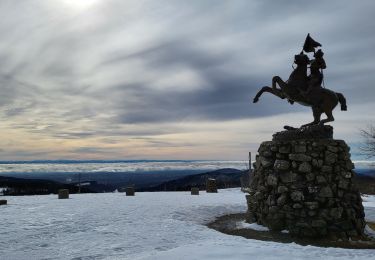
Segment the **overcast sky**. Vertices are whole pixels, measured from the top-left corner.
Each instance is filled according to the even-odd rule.
[[[335,138],[346,140],[353,148],[356,157],[356,147],[360,141],[359,130],[374,122],[375,102],[375,50],[375,1],[279,1],[161,0],[52,0],[0,0],[0,89],[0,160],[57,159],[212,159],[245,160],[249,151],[255,152],[261,141],[270,140],[274,132],[282,130],[283,125],[299,126],[312,120],[312,114],[308,108],[265,94],[257,104],[250,103],[258,89],[271,83],[272,76],[278,75],[286,80],[292,70],[293,55],[300,52],[307,33],[322,44],[326,62],[325,79],[326,87],[344,94],[348,102],[348,112],[343,112],[335,108]]]

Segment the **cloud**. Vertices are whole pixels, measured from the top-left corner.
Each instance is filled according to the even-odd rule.
[[[37,0],[32,2],[2,1],[0,7],[3,22],[0,26],[0,34],[4,36],[0,45],[0,112],[2,123],[0,134],[16,137],[14,151],[26,150],[19,156],[32,157],[31,147],[22,146],[34,138],[44,141],[42,149],[56,156],[93,155],[97,151],[98,156],[105,154],[95,149],[88,150],[84,147],[106,147],[111,150],[110,156],[158,156],[153,147],[185,146],[200,149],[193,140],[186,140],[186,134],[201,133],[208,124],[226,123],[231,124],[248,120],[259,123],[259,119],[272,118],[278,122],[271,131],[280,130],[276,125],[283,125],[292,111],[304,112],[307,118],[310,110],[266,94],[255,105],[250,102],[259,88],[270,84],[272,76],[279,75],[286,80],[291,72],[292,56],[300,51],[305,36],[309,31],[315,39],[322,43],[328,67],[325,73],[326,87],[345,93],[349,108],[364,114],[370,109],[375,93],[372,55],[375,38],[373,34],[373,1],[363,1],[359,4],[352,1],[277,2],[273,1],[144,1],[132,2],[117,0],[97,1],[91,5],[73,5],[66,1]],[[143,149],[130,154],[120,149],[106,146],[135,142]],[[335,117],[342,120],[347,116],[335,110]],[[228,141],[227,146],[229,153],[239,154],[241,150],[232,151]],[[228,136],[217,129],[211,129],[213,135],[220,132],[222,136]],[[169,150],[164,150],[162,156],[174,156]],[[208,154],[217,155],[214,151],[204,149]],[[193,153],[182,151],[180,157]],[[366,121],[357,121],[358,125],[366,125]],[[249,144],[260,141],[250,138]],[[197,126],[184,128],[185,124]],[[353,136],[354,130],[345,134]]]

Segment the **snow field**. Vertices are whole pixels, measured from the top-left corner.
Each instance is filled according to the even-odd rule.
[[[226,189],[214,195],[201,192],[199,196],[191,196],[189,192],[178,192],[136,193],[136,197],[126,197],[124,193],[86,194],[73,194],[69,200],[58,200],[57,195],[39,196],[5,197],[10,205],[0,207],[0,218],[2,226],[0,230],[0,260],[45,259],[203,259],[321,259],[372,259],[374,250],[357,250],[313,247],[252,240],[239,237],[226,235],[208,228],[204,224],[221,215],[246,211],[245,194],[238,189]],[[375,197],[366,197],[366,214],[375,218]]]

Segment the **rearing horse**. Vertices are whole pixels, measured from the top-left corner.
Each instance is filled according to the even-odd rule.
[[[297,66],[290,75],[289,79],[285,82],[278,76],[274,76],[272,79],[272,88],[267,86],[264,87],[258,92],[253,100],[253,103],[258,102],[260,97],[264,92],[268,92],[283,99],[287,98],[292,105],[295,101],[296,102],[302,105],[312,107],[314,121],[304,125],[302,127],[310,125],[320,124],[321,125],[328,122],[334,121],[334,118],[332,114],[333,109],[340,103],[342,112],[347,110],[345,97],[341,94],[322,87],[317,88],[311,92],[309,98],[301,93],[307,90],[308,86],[307,66],[309,62],[308,56],[302,53],[295,56],[295,63]],[[324,112],[328,117],[325,119],[321,120],[321,116]],[[280,87],[281,88],[277,88],[276,84]]]

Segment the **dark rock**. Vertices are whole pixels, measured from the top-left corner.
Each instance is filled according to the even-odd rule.
[[[290,162],[285,160],[276,160],[274,164],[274,169],[279,170],[288,170],[290,167]]]
[[[199,195],[199,188],[197,187],[192,187],[191,190],[191,195]]]
[[[271,159],[265,158],[267,157],[260,156],[259,159],[260,163],[263,167],[267,168],[273,165],[273,160]]]
[[[284,193],[288,191],[288,188],[285,186],[278,186],[277,192],[280,193]]]
[[[312,159],[312,163],[313,167],[317,168],[321,168],[323,165],[323,160],[319,159]]]
[[[307,162],[311,161],[311,156],[310,156],[303,154],[289,154],[289,159],[294,161]]]
[[[337,153],[339,150],[337,147],[333,146],[327,146],[327,150],[333,153]]]
[[[297,203],[293,204],[292,208],[293,207],[295,209],[300,209],[304,206],[300,205],[302,204]]]
[[[278,182],[278,180],[276,176],[274,175],[269,175],[267,178],[267,184],[270,186],[277,186]]]
[[[135,187],[133,186],[130,186],[126,187],[126,196],[135,196]]]
[[[333,197],[333,193],[331,188],[327,186],[323,187],[322,187],[319,193],[319,195],[320,197],[329,198]]]
[[[280,146],[279,149],[279,153],[285,154],[289,154],[291,149],[290,148],[289,144],[288,146]]]
[[[293,191],[295,192],[292,192],[290,196],[292,200],[297,202],[298,201],[302,201],[304,200],[304,196],[302,192],[298,191]]]
[[[332,166],[329,166],[325,165],[321,167],[321,171],[324,173],[328,173],[326,174],[332,173]]]
[[[312,125],[314,126],[310,126],[302,128],[278,132],[277,133],[273,135],[273,141],[289,141],[307,139],[332,139],[333,135],[333,127],[331,126],[326,125],[322,126],[318,125]]]
[[[331,165],[335,163],[337,160],[337,156],[338,158],[337,154],[333,153],[329,151],[326,151],[325,154],[325,162],[327,165]]]
[[[337,207],[339,208],[333,208],[330,210],[330,214],[333,218],[338,219],[340,219],[342,215],[343,211],[343,208],[341,207]]]
[[[316,177],[315,174],[311,173],[309,173],[305,175],[307,181],[311,181],[315,180]]]
[[[58,190],[58,199],[69,199],[69,190],[67,189],[62,189]]]
[[[338,186],[340,189],[348,189],[349,185],[349,181],[347,180],[340,180]]]
[[[303,173],[307,173],[311,172],[312,168],[310,164],[308,162],[305,162],[301,163],[298,169],[298,171]]]
[[[327,182],[326,178],[320,175],[319,174],[316,178],[316,180],[318,184],[327,183]]]
[[[297,174],[292,172],[286,172],[281,174],[280,175],[281,181],[284,183],[289,183],[293,182],[297,180]]]
[[[312,220],[311,226],[314,227],[322,228],[327,226],[327,222],[325,220],[321,219],[315,219],[317,220]]]
[[[319,187],[317,186],[308,186],[308,192],[311,194],[318,193],[319,189]]]
[[[314,201],[312,202],[304,202],[305,205],[308,209],[313,210],[318,209],[319,207],[319,203]]]
[[[284,194],[282,194],[277,200],[277,204],[278,206],[282,206],[285,205],[285,204],[287,200],[287,196]]]
[[[294,146],[294,152],[297,153],[306,153],[307,149],[306,150],[306,145],[299,144],[299,145]]]
[[[206,192],[209,193],[215,193],[219,192],[217,190],[217,186],[216,179],[210,178],[208,180],[207,178],[206,187]]]

